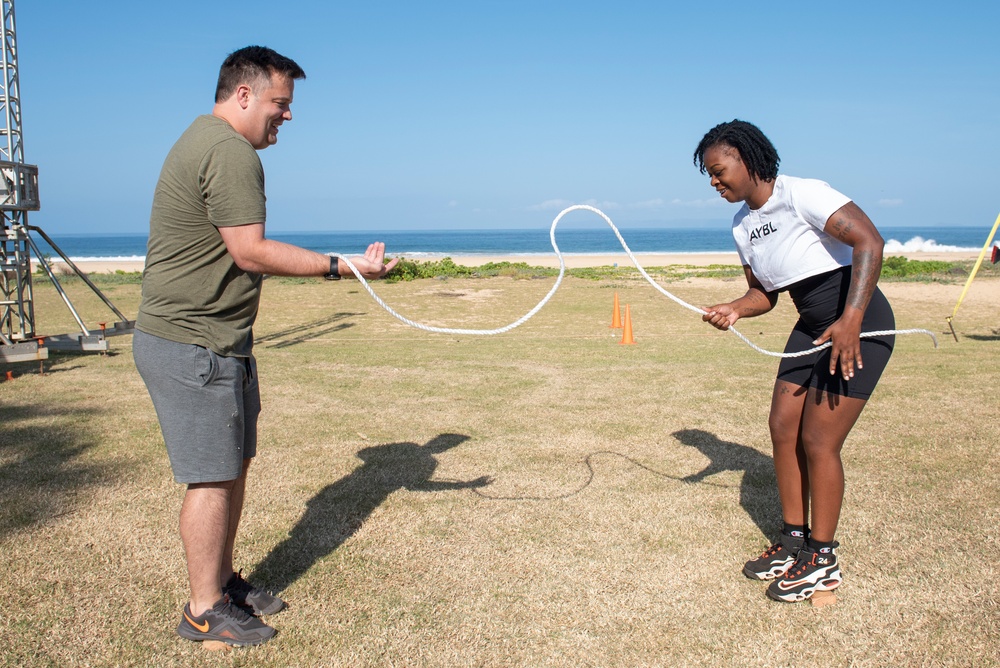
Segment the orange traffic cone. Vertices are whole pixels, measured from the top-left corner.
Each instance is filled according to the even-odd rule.
[[[632,324],[630,312],[630,306],[626,304],[625,311],[623,333],[621,344],[635,344],[636,342],[633,337]]]
[[[613,314],[613,321],[609,328],[618,329],[622,328],[622,325],[620,317],[620,310],[619,297],[617,292],[614,293]]]

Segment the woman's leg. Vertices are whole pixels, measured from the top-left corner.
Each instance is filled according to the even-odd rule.
[[[773,449],[773,458],[784,523],[806,527],[808,523],[810,481],[805,452],[802,446],[800,436],[807,393],[807,388],[777,379],[774,386],[769,421],[769,426]]]
[[[848,434],[855,424],[867,402],[866,399],[846,397],[810,387],[802,408],[800,428],[800,440],[805,459],[812,510],[811,535],[817,541],[828,542],[833,540],[839,520],[845,487],[841,450]]]

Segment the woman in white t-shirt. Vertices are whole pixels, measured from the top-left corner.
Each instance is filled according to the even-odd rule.
[[[791,602],[809,598],[817,591],[835,590],[842,580],[834,539],[843,500],[844,474],[840,453],[847,436],[860,415],[891,355],[894,336],[860,338],[861,331],[893,330],[895,326],[891,308],[877,286],[885,243],[867,215],[852,201],[822,181],[778,175],[779,158],[775,147],[755,125],[737,120],[716,126],[703,137],[694,154],[694,162],[726,201],[743,204],[733,221],[733,233],[749,287],[744,295],[732,301],[707,307],[703,320],[724,331],[743,317],[753,317],[772,310],[781,291],[788,291],[800,315],[784,349],[788,353],[808,350],[829,341],[832,347],[806,356],[782,358],[774,385],[769,424],[784,525],[777,541],[766,552],[746,563],[743,573],[752,579],[773,580],[766,593],[775,600]]]

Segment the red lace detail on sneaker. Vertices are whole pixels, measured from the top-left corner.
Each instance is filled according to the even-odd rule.
[[[791,568],[785,578],[792,578],[797,577],[807,570],[808,567],[816,565],[815,563],[817,555],[816,553],[812,553],[811,557],[807,560],[797,559],[792,569]],[[794,574],[790,575],[793,570]]]
[[[759,558],[760,559],[768,558],[779,552],[784,546],[780,543],[776,543],[762,553]]]

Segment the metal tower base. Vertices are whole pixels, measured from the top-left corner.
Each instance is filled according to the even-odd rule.
[[[108,350],[108,344],[107,337],[134,333],[134,321],[115,322],[111,328],[106,328],[102,325],[99,333],[85,334],[81,333],[73,334],[50,335],[43,339],[44,346],[52,350],[63,351],[102,352]]]
[[[48,350],[45,346],[40,345],[38,341],[28,341],[28,342],[5,344],[0,344],[0,362],[5,362],[9,363],[31,361],[40,361],[48,358]]]
[[[3,268],[19,278],[16,290],[9,290],[8,298],[4,303],[8,305],[7,320],[12,320],[11,313],[14,309],[20,317],[22,332],[11,332],[9,337],[0,332],[0,362],[10,362],[48,359],[48,350],[87,352],[104,352],[109,349],[107,337],[134,333],[134,320],[129,320],[69,258],[41,228],[34,226],[22,225],[7,231],[8,241],[16,242],[15,247],[22,252],[4,254],[7,261]],[[80,328],[79,332],[51,335],[40,335],[34,331],[34,316],[29,255],[34,256],[58,292]],[[120,319],[109,328],[106,323],[100,322],[97,328],[88,327],[73,305],[49,262],[31,237],[29,231],[40,235],[66,264],[105,304]]]

